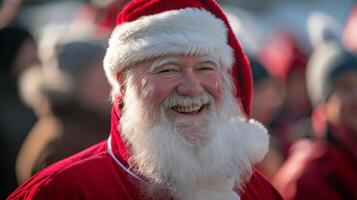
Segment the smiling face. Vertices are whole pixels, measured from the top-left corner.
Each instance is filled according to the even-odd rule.
[[[153,61],[145,61],[128,68],[123,74],[121,82],[124,89],[123,100],[123,105],[119,129],[123,138],[131,149],[132,154],[128,161],[131,168],[136,173],[148,179],[148,184],[143,185],[145,191],[154,197],[153,199],[167,199],[167,197],[156,197],[165,194],[176,197],[175,199],[195,199],[207,182],[218,180],[224,182],[231,180],[239,186],[250,176],[251,164],[262,157],[266,153],[267,145],[267,136],[261,126],[247,121],[233,94],[233,82],[228,72],[221,69],[220,65],[212,58],[201,56],[171,56],[157,59]]]
[[[199,116],[205,113],[210,107],[213,102],[209,102],[208,96],[212,96],[216,107],[219,107],[221,100],[222,102],[223,80],[220,71],[220,67],[216,60],[209,57],[201,56],[170,56],[157,59],[154,61],[146,61],[139,63],[133,68],[134,82],[138,83],[138,96],[145,98],[145,101],[152,106],[154,112],[159,111],[161,107],[168,119],[173,120],[184,118],[190,118]]]

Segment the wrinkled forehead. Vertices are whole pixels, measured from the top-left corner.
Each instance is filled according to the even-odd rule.
[[[216,57],[211,55],[190,55],[179,54],[175,55],[159,56],[157,57],[137,62],[129,66],[128,66],[126,70],[119,71],[118,74],[122,74],[131,69],[142,67],[145,67],[149,69],[147,70],[152,70],[158,67],[168,64],[174,64],[185,67],[184,66],[188,63],[192,63],[193,65],[203,63],[211,63],[215,67],[220,70],[222,69],[222,66],[219,61],[219,58]]]

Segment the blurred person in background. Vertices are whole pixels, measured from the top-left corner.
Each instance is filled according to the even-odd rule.
[[[65,37],[52,41],[52,46],[43,44],[40,49],[43,66],[34,67],[23,75],[20,81],[21,86],[22,96],[27,103],[34,109],[38,117],[38,121],[33,128],[22,146],[16,162],[16,171],[18,182],[22,183],[43,168],[55,162],[71,155],[106,138],[108,131],[109,119],[106,113],[110,112],[108,98],[110,90],[109,85],[105,78],[102,63],[105,51],[101,41],[92,40],[85,38],[73,40],[64,40]],[[42,43],[51,42],[46,40],[54,40],[55,36],[53,34],[42,37]]]
[[[283,157],[280,150],[277,140],[272,133],[273,130],[269,127],[273,119],[276,115],[281,104],[282,100],[281,86],[278,84],[276,79],[270,75],[266,69],[257,59],[250,55],[249,60],[250,60],[253,78],[254,90],[253,102],[252,107],[252,118],[256,119],[266,126],[270,135],[270,147],[268,152],[265,158],[258,165],[259,168],[266,177],[270,180],[272,180],[279,169],[283,161]]]
[[[306,130],[312,129],[314,135],[314,139],[305,139],[297,142],[292,146],[289,158],[283,165],[274,182],[276,186],[280,191],[284,198],[288,200],[293,199],[309,200],[318,199],[336,200],[339,199],[357,199],[357,192],[356,188],[357,182],[357,93],[357,56],[343,49],[337,42],[328,42],[317,47],[309,61],[307,72],[307,82],[309,95],[314,105],[314,109],[311,119],[311,123],[306,125]]]
[[[352,9],[350,14],[347,20],[344,31],[343,32],[343,41],[346,48],[353,52],[357,52],[357,37],[356,39],[357,31],[357,5],[355,5]]]
[[[21,27],[12,26],[0,29],[0,112],[0,146],[1,150],[0,163],[0,197],[6,196],[10,192],[17,187],[15,172],[15,163],[16,157],[22,143],[28,132],[32,127],[36,120],[35,114],[23,103],[19,96],[18,87],[18,80],[22,73],[30,66],[39,62],[37,54],[37,46],[35,40],[28,31]]]
[[[254,164],[262,160],[268,149],[268,136],[264,127],[259,123],[249,118],[252,90],[252,78],[248,60],[235,37],[220,7],[215,1],[183,0],[179,1],[165,0],[134,0],[129,3],[118,16],[118,23],[109,40],[109,44],[104,61],[104,68],[108,79],[111,84],[113,105],[110,137],[106,140],[62,161],[56,163],[36,174],[17,189],[8,199],[161,199],[198,200],[281,199],[279,195],[264,177],[254,168]],[[239,77],[234,82],[233,77]]]
[[[285,159],[287,157],[290,146],[297,139],[306,136],[296,135],[292,133],[291,127],[301,119],[308,117],[311,111],[311,104],[309,98],[308,98],[305,75],[305,71],[308,57],[301,47],[297,39],[292,32],[284,31],[274,31],[270,36],[266,38],[266,42],[261,49],[258,56],[262,63],[266,66],[269,73],[280,81],[281,87],[284,92],[283,101],[279,110],[270,125],[272,132],[279,143],[280,149]]]
[[[22,6],[22,0],[4,0],[0,1],[0,28],[3,28],[11,24],[13,24],[18,16],[19,13]]]
[[[82,26],[83,24],[94,25],[94,34],[99,37],[109,37],[111,32],[115,27],[116,23],[117,12],[118,14],[129,0],[90,0],[78,9],[75,16],[74,15],[73,24]]]
[[[337,21],[335,17],[328,13],[319,11],[315,11],[309,15],[306,25],[308,36],[312,49],[316,48],[317,47],[321,44],[332,41],[333,42],[337,42],[341,43],[343,28],[342,24]]]
[[[252,71],[254,88],[254,95],[252,107],[252,117],[263,123],[265,126],[269,126],[272,122],[273,118],[277,113],[280,106],[282,102],[282,93],[280,88],[281,86],[275,78],[270,75],[266,69],[258,60],[253,57],[249,57],[250,62]]]

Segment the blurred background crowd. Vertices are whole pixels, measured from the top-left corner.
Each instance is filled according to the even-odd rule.
[[[235,32],[245,51],[250,58],[254,82],[254,99],[252,111],[252,117],[262,122],[268,129],[271,136],[270,150],[264,161],[258,167],[280,192],[285,199],[357,199],[357,4],[352,0],[222,0],[218,2],[222,5]],[[106,138],[109,134],[110,104],[109,96],[110,88],[105,78],[102,63],[106,48],[108,38],[115,25],[115,18],[128,0],[1,0],[0,5],[0,186],[0,199],[4,199],[19,185],[35,173],[52,163],[79,151]]]

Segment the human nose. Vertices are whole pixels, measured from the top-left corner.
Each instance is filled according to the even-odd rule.
[[[194,96],[202,93],[204,89],[203,88],[200,81],[195,74],[191,71],[187,72],[185,72],[182,76],[182,77],[181,81],[177,87],[177,90],[178,94],[190,96]]]

